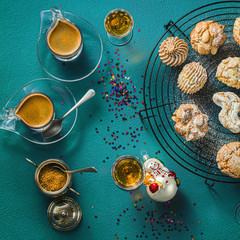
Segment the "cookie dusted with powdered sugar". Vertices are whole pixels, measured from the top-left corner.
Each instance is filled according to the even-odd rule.
[[[227,58],[222,60],[217,69],[216,76],[220,81],[224,83],[228,86],[240,89],[240,58],[238,57],[229,57]]]
[[[217,54],[218,49],[224,42],[226,38],[226,35],[224,31],[225,27],[225,26],[216,22],[212,21],[200,21],[192,31],[190,35],[191,39],[191,44],[194,50],[196,50],[199,54],[204,55],[206,55],[210,53],[213,55]]]
[[[203,114],[195,104],[182,104],[174,113],[172,119],[175,123],[176,123],[174,127],[177,133],[181,136],[188,141],[192,141],[197,140],[204,137],[209,130],[210,129],[208,125],[208,119],[209,119],[207,115]]]
[[[240,142],[232,142],[227,144],[226,144],[220,148],[220,149],[217,154],[217,159],[216,159],[219,169],[225,174],[231,177],[236,178],[240,178]]]
[[[240,99],[235,93],[231,92],[218,92],[213,95],[212,99],[215,104],[222,108],[218,116],[220,121],[222,125],[234,133],[239,133],[240,131],[240,118],[238,114],[239,114],[240,110]]]

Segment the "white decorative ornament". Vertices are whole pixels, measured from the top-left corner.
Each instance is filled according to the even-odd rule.
[[[160,202],[164,202],[168,201],[174,197],[177,191],[180,184],[180,183],[174,172],[170,171],[164,166],[162,162],[157,159],[153,158],[150,158],[148,154],[144,151],[142,152],[144,163],[144,169],[146,173],[145,178],[143,184],[147,186],[147,192],[150,197],[154,200]]]

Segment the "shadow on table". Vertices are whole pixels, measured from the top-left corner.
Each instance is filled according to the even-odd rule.
[[[166,208],[168,209],[179,216],[179,215],[183,215],[184,212],[184,218],[194,218],[194,210],[193,208],[194,204],[190,202],[189,201],[187,196],[180,190],[179,190],[173,199],[167,202],[157,202],[153,201],[154,206],[155,204],[155,209],[159,209],[160,210]]]

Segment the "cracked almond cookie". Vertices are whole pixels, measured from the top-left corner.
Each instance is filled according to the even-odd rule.
[[[238,57],[229,57],[227,58],[222,60],[217,69],[216,76],[220,81],[224,83],[228,86],[233,87],[239,89],[240,87],[240,58]]]
[[[190,35],[191,39],[191,44],[194,50],[198,52],[198,53],[202,55],[206,55],[210,53],[213,55],[217,54],[218,49],[224,42],[226,38],[226,35],[224,31],[225,27],[225,26],[216,22],[212,21],[200,21],[192,31]]]
[[[240,142],[233,142],[226,144],[221,147],[217,154],[217,159],[216,159],[219,169],[225,174],[231,177],[236,178],[240,178]]]
[[[197,140],[204,137],[209,130],[210,129],[208,125],[208,119],[209,119],[207,115],[202,113],[199,109],[195,104],[182,104],[174,113],[172,119],[175,123],[176,123],[174,127],[177,133],[181,136],[188,141],[192,141]]]

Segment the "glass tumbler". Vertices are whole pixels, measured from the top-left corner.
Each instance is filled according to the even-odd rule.
[[[145,174],[142,161],[138,158],[132,155],[126,155],[119,157],[114,163],[111,170],[112,176],[114,181],[117,186],[125,190],[133,190],[139,187],[143,182],[145,175]]]
[[[132,32],[134,24],[133,18],[132,17],[130,13],[123,9],[114,9],[107,14],[104,21],[104,26],[107,32],[107,36],[109,41],[114,45],[121,46],[125,45],[131,40],[132,36]]]

